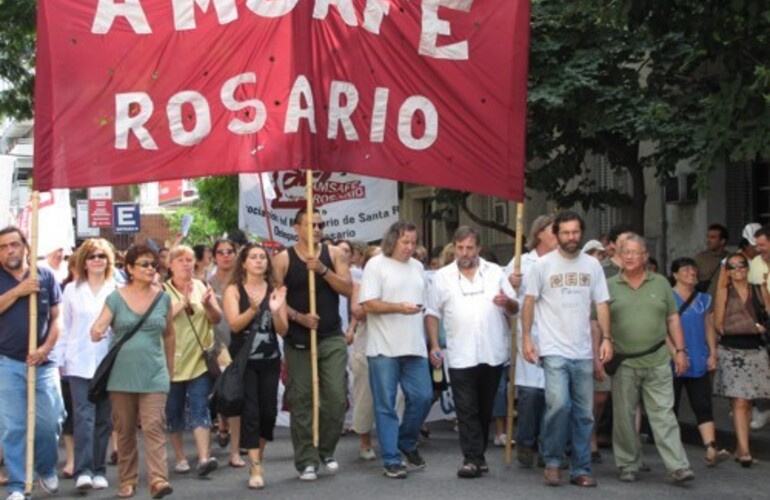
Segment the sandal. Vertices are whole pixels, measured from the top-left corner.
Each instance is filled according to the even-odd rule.
[[[735,461],[739,463],[743,468],[749,468],[753,465],[757,463],[757,460],[753,458],[749,453],[742,455],[738,456],[737,454],[735,457]]]
[[[457,473],[458,477],[463,478],[476,478],[481,476],[481,472],[478,466],[472,463],[466,462],[458,469]]]
[[[730,454],[726,449],[719,449],[715,441],[711,441],[711,442],[704,444],[706,451],[706,456],[704,457],[707,467],[715,467],[718,463],[723,461],[729,458]]]
[[[241,468],[245,467],[246,463],[239,457],[241,456],[232,456],[227,464],[231,467],[236,468]]]
[[[117,498],[129,498],[134,496],[136,492],[136,486],[132,484],[124,484],[119,487],[117,491]]]
[[[263,475],[263,471],[261,461],[257,460],[250,460],[250,475],[248,483],[248,487],[251,489],[260,489],[264,488],[265,484]]]

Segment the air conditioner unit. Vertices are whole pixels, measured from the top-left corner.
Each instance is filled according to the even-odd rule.
[[[507,226],[508,224],[508,204],[505,202],[494,202],[492,209],[492,214],[494,222],[500,225]]]
[[[684,173],[668,178],[665,182],[664,187],[666,204],[695,204],[698,200],[698,194],[696,185],[697,179],[697,174],[693,173]]]

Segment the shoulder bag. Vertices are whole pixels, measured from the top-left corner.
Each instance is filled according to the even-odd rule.
[[[188,311],[186,307],[183,310],[186,317],[193,332],[197,342],[202,352],[202,356],[206,366],[208,374],[213,378],[216,378],[220,376],[222,372],[219,363],[219,348],[215,342],[209,348],[205,348],[202,343]],[[181,298],[175,290],[171,287],[165,286],[169,283],[164,284],[164,288],[169,289],[177,298],[181,300]]]
[[[129,332],[125,334],[115,343],[102,360],[98,366],[89,384],[87,397],[90,402],[95,404],[106,399],[108,394],[107,387],[110,375],[116,359],[122,346],[131,339],[149,317],[164,293],[163,291],[159,291],[154,300],[135,326]]]

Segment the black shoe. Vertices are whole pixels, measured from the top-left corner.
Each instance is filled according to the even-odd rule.
[[[485,460],[478,466],[480,472],[483,474],[488,474],[490,470],[488,465]]]
[[[418,469],[424,469],[427,465],[425,461],[421,456],[416,447],[413,451],[408,451],[401,449],[400,451],[405,457],[408,463],[414,467]]]
[[[225,432],[217,432],[217,437],[216,435],[217,442],[220,448],[224,448],[227,447],[230,441],[230,436],[228,432],[224,431]]]
[[[405,479],[407,476],[407,472],[406,467],[401,464],[395,465],[388,465],[384,466],[384,476],[393,479]]]
[[[482,473],[477,465],[469,462],[465,462],[457,471],[457,476],[461,478],[476,478],[481,477]]]
[[[535,453],[533,449],[522,445],[517,446],[517,460],[519,467],[524,468],[532,468],[535,458]]]

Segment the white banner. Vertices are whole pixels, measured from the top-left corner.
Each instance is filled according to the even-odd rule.
[[[5,155],[0,155],[0,227],[4,227],[12,223],[11,202],[13,179],[16,157]]]
[[[89,208],[87,199],[85,199],[76,201],[76,227],[77,225],[76,236],[79,238],[98,238],[100,235],[100,228],[93,228],[88,225],[89,221],[89,216],[88,212]]]
[[[398,206],[397,182],[362,176],[356,174],[315,172],[314,177],[314,200],[325,224],[323,235],[334,240],[344,239],[368,242],[381,239],[387,228],[399,219]],[[298,209],[306,205],[305,172],[300,170],[272,172],[268,176],[273,186],[265,185],[267,203],[274,240],[288,246],[296,242],[297,236],[293,228],[293,219]],[[260,174],[242,174],[240,180],[239,227],[245,232],[267,240],[269,236],[260,187]],[[276,197],[271,200],[271,187]]]
[[[63,248],[67,250],[74,248],[75,244],[75,233],[73,225],[72,209],[69,198],[69,189],[55,189],[49,192],[41,192],[40,197],[38,215],[38,223],[37,254],[41,257],[59,248]],[[26,236],[31,239],[30,230],[31,202],[29,202],[19,214],[19,227]]]

